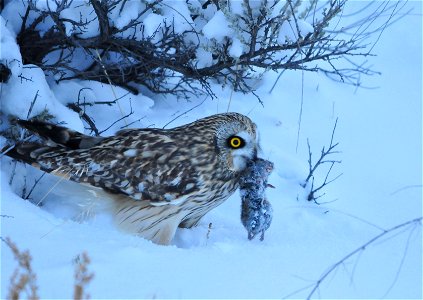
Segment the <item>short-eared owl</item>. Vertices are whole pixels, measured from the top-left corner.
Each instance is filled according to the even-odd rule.
[[[237,189],[240,175],[250,161],[256,159],[258,147],[256,125],[246,116],[236,113],[226,113],[203,118],[189,124],[171,129],[127,129],[109,137],[94,137],[85,135],[60,126],[38,121],[17,121],[21,126],[36,133],[44,139],[43,143],[25,143],[17,145],[8,155],[31,164],[47,172],[64,177],[73,181],[94,186],[98,190],[106,191],[113,200],[113,208],[116,221],[120,226],[156,243],[167,244],[171,242],[177,227],[192,227],[209,211],[222,203]]]

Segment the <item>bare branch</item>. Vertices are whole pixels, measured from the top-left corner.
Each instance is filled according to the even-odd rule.
[[[403,6],[385,4],[368,7],[369,13],[358,21],[338,27],[346,0],[330,0],[317,7],[317,0],[304,7],[300,0],[290,0],[276,12],[276,5],[271,1],[262,1],[259,6],[250,5],[250,1],[242,1],[243,13],[239,14],[231,11],[231,1],[207,1],[192,14],[192,19],[202,18],[207,22],[211,17],[202,11],[212,4],[223,13],[236,34],[221,41],[204,39],[202,27],[163,1],[158,0],[145,3],[145,8],[125,23],[116,27],[110,18],[118,10],[123,13],[127,0],[106,1],[92,0],[88,3],[93,9],[89,17],[77,19],[64,18],[61,11],[72,8],[72,1],[57,0],[55,9],[41,10],[30,0],[22,20],[22,26],[17,38],[25,64],[34,64],[51,74],[59,81],[74,79],[94,80],[122,87],[135,94],[139,92],[142,86],[157,94],[166,93],[188,98],[204,94],[215,97],[209,83],[216,81],[223,85],[229,85],[236,91],[253,94],[256,86],[251,83],[267,71],[299,70],[323,73],[333,79],[357,86],[362,86],[360,75],[374,75],[378,73],[359,60],[369,57],[375,44],[386,28],[396,20]],[[173,20],[167,19],[161,23],[153,34],[146,34],[144,18],[153,11],[159,14],[164,8],[174,10],[174,15],[183,19],[189,28],[181,32],[174,29],[179,25]],[[196,51],[200,47],[211,52],[213,59],[209,65],[199,66],[200,57]],[[236,36],[245,48],[239,57],[232,57],[230,51]],[[281,32],[286,24],[291,24],[294,38],[283,41]],[[99,34],[87,37],[83,35],[96,20]],[[39,25],[48,20],[53,20],[54,26],[47,30]],[[305,32],[301,25],[307,21],[311,28]],[[373,34],[378,34],[376,42],[367,42]],[[339,61],[349,63],[352,67],[340,67]],[[83,59],[88,64],[83,66],[74,63]],[[376,25],[377,21],[387,18],[381,25]],[[101,54],[101,60],[95,54],[96,50]],[[36,17],[29,18],[30,13]]]
[[[355,255],[360,253],[380,239],[388,234],[398,231],[398,230],[412,225],[421,224],[423,217],[419,217],[414,219],[413,219],[403,223],[395,226],[377,235],[351,252],[345,256],[335,263],[324,272],[316,282],[308,295],[306,299],[311,299],[314,294],[329,275],[336,270],[339,266],[343,264],[349,259]],[[407,244],[406,249],[409,248]],[[394,282],[395,284],[395,279]]]
[[[26,199],[30,199],[29,198],[34,190],[35,188],[43,177],[44,177],[46,173],[44,172],[40,177],[35,180],[33,185],[26,196],[22,197],[22,198]]]
[[[307,200],[309,201],[313,201],[318,204],[317,199],[323,196],[324,194],[317,196],[315,194],[326,186],[339,178],[343,174],[341,173],[339,174],[332,179],[329,179],[329,176],[335,164],[339,164],[343,161],[339,160],[329,159],[326,158],[331,155],[340,153],[341,152],[334,149],[340,144],[338,143],[334,143],[334,136],[338,120],[337,118],[334,125],[331,136],[329,145],[325,151],[325,146],[323,146],[319,158],[313,165],[312,158],[312,153],[310,144],[307,138],[308,154],[308,158],[309,172],[305,180],[301,185],[301,186],[305,188],[311,180],[312,182],[309,194],[308,193]],[[331,164],[322,183],[317,187],[314,186],[314,175],[319,166],[321,166],[328,163]]]
[[[134,112],[132,108],[131,101],[130,102],[130,112],[127,114],[123,116],[117,120],[113,122],[107,127],[104,129],[100,131],[99,130],[99,135],[100,135],[111,128],[112,127],[119,122],[124,120],[130,116],[134,114]],[[128,126],[128,124],[124,125],[127,126]]]
[[[208,97],[205,97],[205,99],[203,99],[203,101],[191,108],[178,115],[171,120],[163,126],[163,129],[167,128],[166,127],[177,119],[191,111],[200,106],[205,102]]]
[[[95,135],[98,136],[100,135],[99,131],[91,117],[87,115],[85,111],[79,106],[75,103],[69,103],[68,102],[67,107],[78,113],[80,117],[81,118],[88,124],[92,132],[94,132]]]

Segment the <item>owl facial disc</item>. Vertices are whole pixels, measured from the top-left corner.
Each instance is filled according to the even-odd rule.
[[[240,139],[239,146],[240,147],[231,147],[232,160],[232,164],[235,171],[240,171],[246,168],[248,162],[255,159],[257,155],[257,149],[256,142],[252,136],[246,131],[241,131],[234,136],[234,137]],[[238,144],[238,140],[235,140],[235,146],[239,145]]]

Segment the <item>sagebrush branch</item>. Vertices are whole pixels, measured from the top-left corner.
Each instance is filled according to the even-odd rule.
[[[229,84],[235,90],[246,93],[253,92],[255,88],[251,81],[267,70],[293,70],[320,71],[330,76],[336,75],[340,81],[359,85],[360,74],[371,75],[376,73],[362,63],[351,61],[351,57],[367,57],[371,54],[365,41],[369,34],[361,29],[371,25],[377,18],[381,18],[381,12],[389,12],[392,7],[379,7],[369,17],[339,29],[330,27],[331,21],[338,17],[348,0],[330,0],[318,7],[316,1],[311,1],[309,6],[302,8],[300,0],[290,0],[281,8],[276,8],[276,2],[262,1],[258,8],[246,0],[242,2],[243,13],[231,12],[231,1],[206,1],[199,7],[190,11],[191,20],[202,18],[207,22],[205,10],[211,7],[215,10],[222,11],[237,36],[242,36],[243,52],[239,57],[234,57],[230,52],[235,36],[229,36],[220,41],[206,39],[201,27],[171,7],[180,16],[189,24],[189,29],[178,31],[175,19],[162,21],[153,34],[145,32],[144,19],[152,12],[158,13],[169,5],[160,0],[142,3],[146,6],[135,17],[116,27],[111,17],[116,9],[122,12],[127,2],[123,0],[104,1],[90,0],[88,4],[93,8],[89,18],[71,19],[63,17],[62,11],[71,8],[72,1],[57,0],[55,8],[41,10],[30,0],[22,20],[21,29],[17,38],[24,63],[37,65],[45,71],[56,76],[57,81],[75,79],[95,80],[120,86],[133,93],[138,93],[141,85],[156,93],[167,93],[188,97],[204,93],[214,96],[210,83],[215,80],[224,85]],[[201,58],[197,51],[200,47],[212,53],[213,60],[210,64],[201,66],[198,62]],[[290,24],[294,38],[280,39],[284,24]],[[312,20],[310,31],[302,31],[299,21],[307,19]],[[95,24],[98,28],[98,34],[86,37],[82,34]],[[351,68],[340,67],[336,62],[341,59],[352,63]],[[389,23],[385,23],[371,31],[377,33],[384,30]],[[49,19],[54,24],[47,30],[40,27]],[[74,64],[77,59],[85,59],[88,63],[82,66]],[[353,35],[345,35],[345,27],[351,30],[357,29]],[[101,56],[99,60],[94,53],[98,51]]]

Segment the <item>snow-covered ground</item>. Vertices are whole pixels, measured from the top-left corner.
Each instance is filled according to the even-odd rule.
[[[273,222],[262,243],[257,239],[250,242],[240,220],[240,198],[237,192],[221,206],[209,213],[195,229],[179,229],[172,246],[158,246],[146,240],[120,232],[112,224],[110,216],[100,214],[87,219],[72,204],[89,195],[76,184],[61,181],[50,175],[44,176],[32,194],[34,201],[43,200],[44,205],[39,207],[19,197],[26,176],[28,188],[42,173],[27,166],[17,165],[12,187],[9,183],[13,162],[4,156],[1,161],[1,238],[10,237],[21,249],[30,249],[41,298],[70,298],[73,292],[73,273],[75,256],[86,251],[93,262],[88,267],[96,275],[87,289],[92,298],[305,298],[327,270],[341,259],[387,229],[422,215],[422,5],[418,0],[406,4],[413,12],[385,30],[374,51],[379,56],[368,59],[382,75],[363,79],[365,84],[376,89],[355,88],[334,82],[319,74],[305,73],[303,90],[301,72],[285,72],[273,92],[269,92],[278,74],[267,73],[257,92],[264,103],[263,108],[252,95],[233,94],[230,109],[247,115],[258,124],[263,150],[261,156],[274,162],[276,167],[269,180],[276,188],[266,190],[274,211]],[[412,224],[385,236],[342,263],[323,281],[313,298],[422,298],[422,233],[420,224]],[[25,78],[33,78],[33,84],[14,77],[1,87],[1,111],[26,117],[29,104],[38,90],[39,94],[34,111],[49,107],[73,129],[84,130],[78,115],[63,105],[78,96],[78,91],[84,86],[87,99],[113,99],[113,93],[109,85],[72,81],[59,85],[48,84],[39,69],[22,69]],[[304,189],[298,184],[308,175],[308,137],[313,153],[313,159],[317,159],[322,146],[328,145],[336,118],[338,122],[334,138],[341,152],[332,157],[343,162],[334,166],[332,176],[344,173],[339,179],[325,187],[321,205],[306,201]],[[188,102],[169,97],[152,99],[142,96],[125,96],[120,102],[123,113],[130,110],[130,101],[135,114],[129,117],[127,123],[143,118],[135,126],[162,127],[176,116],[195,106],[203,100]],[[178,118],[166,127],[181,125],[212,114],[226,111],[231,90],[216,88],[218,100],[206,100],[203,104]],[[1,242],[1,298],[7,297],[9,279],[17,265],[10,250]],[[122,115],[118,107],[96,106],[96,123],[99,128],[104,128]],[[2,56],[20,57],[12,36],[1,19]],[[298,120],[303,92],[302,121],[297,148]],[[117,125],[103,134],[111,134],[118,129]],[[325,169],[315,181],[324,180]],[[115,87],[118,96],[126,92]]]

